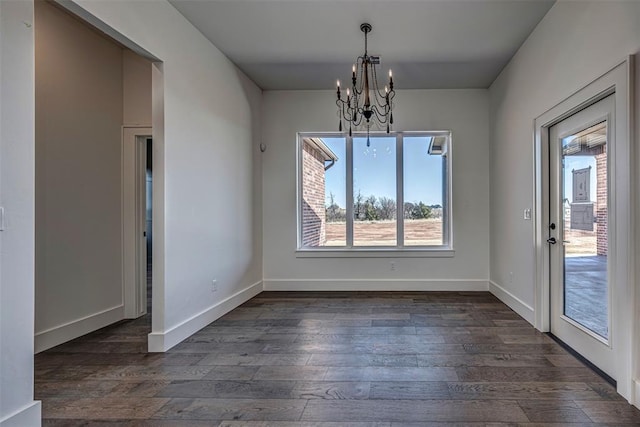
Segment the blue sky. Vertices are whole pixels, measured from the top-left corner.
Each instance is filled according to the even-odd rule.
[[[354,199],[359,188],[364,198],[374,194],[377,198],[381,197],[396,198],[396,179],[395,166],[396,160],[395,137],[371,137],[371,147],[366,147],[366,137],[354,137]],[[442,204],[442,160],[440,156],[432,156],[426,153],[431,138],[423,137],[404,137],[404,166],[405,202],[415,202],[422,201],[427,204]],[[330,193],[334,193],[335,201],[340,207],[346,207],[346,150],[344,138],[322,138],[328,147],[338,156],[338,161],[326,174],[326,190],[327,202]]]

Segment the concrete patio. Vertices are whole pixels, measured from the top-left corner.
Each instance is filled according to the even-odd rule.
[[[574,256],[565,258],[565,315],[603,337],[608,339],[608,302],[607,279],[607,256]]]

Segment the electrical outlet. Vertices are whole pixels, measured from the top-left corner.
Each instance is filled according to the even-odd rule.
[[[216,292],[218,289],[218,287],[217,280],[213,279],[215,280],[212,280],[212,292]]]
[[[390,264],[390,271],[396,271],[396,263],[395,261],[391,261]]]

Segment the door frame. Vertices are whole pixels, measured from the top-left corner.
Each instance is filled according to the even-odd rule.
[[[122,259],[124,318],[136,318],[146,314],[146,279],[146,250],[146,246],[141,239],[144,231],[145,209],[144,190],[145,169],[143,165],[143,160],[146,164],[146,140],[152,137],[152,127],[123,126],[122,131]]]
[[[630,401],[634,401],[634,369],[635,351],[634,323],[635,279],[634,200],[634,167],[632,99],[634,66],[634,56],[629,57],[534,120],[534,227],[535,281],[534,326],[542,332],[550,332],[550,251],[546,240],[549,234],[549,128],[572,115],[610,95],[615,93],[615,121],[614,126],[616,138],[611,154],[610,195],[609,217],[610,237],[609,246],[611,255],[609,276],[612,281],[611,309],[612,313],[612,331],[611,342],[615,343],[614,355],[616,368],[617,392]]]

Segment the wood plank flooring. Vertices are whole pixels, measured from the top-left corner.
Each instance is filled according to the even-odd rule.
[[[640,411],[627,404],[609,384],[531,326],[489,293],[397,292],[318,293],[263,292],[164,354],[146,354],[146,335],[149,331],[149,318],[119,323],[35,356],[35,398],[43,401],[43,426],[212,426],[229,427],[350,426],[355,427],[428,426],[553,426],[640,425]]]

